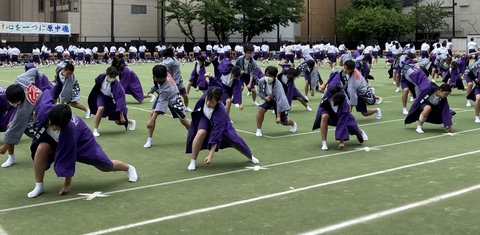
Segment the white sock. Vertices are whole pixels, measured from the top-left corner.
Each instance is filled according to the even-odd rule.
[[[192,171],[196,169],[196,160],[191,159],[191,161],[188,167],[189,168],[187,169]]]
[[[97,132],[98,134],[98,128],[94,128],[93,131],[93,132]]]
[[[1,165],[4,169],[5,168],[9,167],[15,164],[15,155],[13,154],[14,155],[9,155],[7,161],[6,161]]]
[[[148,137],[147,140],[146,145],[145,143],[144,148],[150,148],[152,145],[152,137]]]
[[[39,183],[36,183],[35,187],[32,191],[27,194],[28,197],[30,198],[34,198],[38,196],[44,192],[43,187],[43,182]]]
[[[137,175],[135,167],[134,167],[131,165],[129,165],[129,169],[127,170],[128,176],[129,183],[130,182],[136,182],[138,179],[138,175]]]
[[[328,148],[327,141],[322,141],[322,148],[320,149],[324,150],[328,150]]]

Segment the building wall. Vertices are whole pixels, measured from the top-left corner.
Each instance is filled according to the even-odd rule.
[[[476,0],[455,0],[456,5],[455,8],[455,37],[465,37],[472,34],[480,34],[480,11],[477,9],[480,9],[480,1]],[[441,37],[453,37],[453,17],[450,17],[445,19],[449,25],[450,31],[445,31],[440,29],[436,32],[439,32]],[[444,0],[444,5],[445,9],[452,10],[452,0]],[[421,5],[427,3],[435,2],[435,0],[423,0],[418,3]],[[411,11],[412,7],[403,7],[403,13],[407,13]]]
[[[311,41],[324,40],[334,40],[335,36],[335,28],[332,22],[332,19],[335,15],[335,2],[337,11],[350,5],[350,0],[310,0],[310,34]],[[296,39],[300,41],[304,42],[308,41],[308,16],[307,12],[302,15],[304,19],[301,24],[301,30],[299,35],[296,35]],[[309,0],[305,0],[305,6],[308,10],[308,2]],[[340,39],[341,35],[336,35]]]

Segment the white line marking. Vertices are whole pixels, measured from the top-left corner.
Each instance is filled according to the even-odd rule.
[[[186,182],[203,179],[210,178],[248,171],[251,171],[248,169],[241,169],[237,170],[220,173],[178,180],[160,183],[142,186],[124,189],[103,193],[108,195],[111,194],[127,192],[156,187],[161,186],[169,185]],[[324,155],[301,159],[299,159],[283,162],[276,163],[268,165],[264,165],[263,167],[269,167],[278,166],[295,163],[312,160],[320,159],[340,155],[344,155],[361,151],[364,151],[364,149],[360,150],[354,150],[342,152],[338,152],[331,154]],[[83,199],[85,197],[77,197],[66,199],[53,201],[34,204],[10,208],[0,209],[0,213],[19,210],[42,206],[55,204],[72,201]],[[377,146],[370,148],[381,148],[415,142],[437,138],[446,137],[445,135],[437,135],[428,137],[410,140]],[[475,128],[477,129],[473,129],[457,132],[460,133],[465,133],[472,132],[480,130],[480,128]]]
[[[394,208],[380,212],[361,217],[343,222],[325,227],[312,231],[300,234],[298,235],[315,235],[333,231],[357,224],[376,219],[393,214],[432,203],[436,202],[456,196],[480,189],[480,184],[474,186],[460,190],[445,194],[430,198],[426,200],[417,202],[403,206]]]
[[[205,208],[194,210],[173,215],[166,216],[131,224],[120,226],[86,234],[83,235],[96,235],[109,233],[124,230],[131,228],[142,226],[150,224],[183,217],[207,212],[230,207],[249,203],[257,201],[299,192],[330,185],[346,182],[368,177],[392,172],[417,166],[428,164],[459,157],[473,154],[480,153],[480,149],[475,151],[473,151],[446,157],[422,162],[406,165],[400,167],[392,168],[385,170],[355,176],[337,180],[331,181],[309,186],[276,193],[239,201],[229,203],[221,205]],[[480,188],[480,185],[476,186]]]
[[[257,166],[253,167],[245,167],[246,169],[255,170],[255,171],[260,170],[268,170],[269,168]]]
[[[91,200],[97,197],[107,197],[110,195],[103,195],[101,191],[97,191],[92,194],[84,193],[80,193],[77,195],[86,196],[86,200]]]
[[[6,231],[0,226],[0,235],[8,235]]]
[[[272,138],[273,139],[289,137],[305,135],[316,133],[319,133],[319,130],[315,130],[317,131],[313,131],[301,133],[292,134],[279,136],[268,136],[268,138]],[[361,127],[375,125],[387,123],[400,121],[404,121],[406,119],[404,118],[400,119],[397,119],[384,121],[368,123],[366,124],[361,124],[357,126]],[[467,112],[471,112],[473,110],[463,110],[461,111],[457,111],[457,115],[459,113]],[[333,131],[336,129],[334,128],[330,128],[332,129],[328,129],[328,131]]]

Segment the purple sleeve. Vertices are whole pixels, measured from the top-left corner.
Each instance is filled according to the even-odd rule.
[[[194,79],[196,72],[196,68],[195,65],[191,73],[189,80],[189,82],[192,82]]]
[[[449,100],[445,99],[443,108],[442,113],[442,119],[444,126],[444,127],[448,127],[453,125],[451,112],[448,101]]]
[[[348,122],[348,118],[350,117],[349,107],[346,103],[346,100],[340,109],[339,109],[337,114],[338,118],[337,125],[335,129],[335,136],[336,140],[348,140],[349,138],[349,134],[347,126]]]
[[[205,87],[207,82],[205,76],[204,76],[206,72],[206,71],[205,67],[201,67],[198,74],[197,81],[197,86],[200,87]]]
[[[242,86],[243,84],[241,80],[239,79],[233,79],[232,90],[233,88],[233,98],[232,103],[237,104],[242,104]]]
[[[212,145],[217,144],[217,148],[219,147],[222,140],[222,138],[225,128],[225,122],[229,121],[228,116],[225,109],[223,103],[219,103],[217,108],[212,115],[211,120],[213,124],[210,132],[210,136],[208,142],[209,149]]]
[[[124,112],[125,115],[126,113],[126,101],[125,92],[123,88],[118,81],[116,81],[111,84],[112,88],[112,90],[116,105],[116,112]]]
[[[54,169],[58,177],[71,177],[75,174],[76,156],[76,142],[75,138],[76,134],[74,129],[75,125],[70,122],[66,129],[61,132],[59,137],[60,141],[59,140],[58,146],[55,153],[55,160]]]

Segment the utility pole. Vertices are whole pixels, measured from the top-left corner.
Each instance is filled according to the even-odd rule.
[[[114,31],[114,0],[111,0],[111,42],[113,43],[115,42]]]

